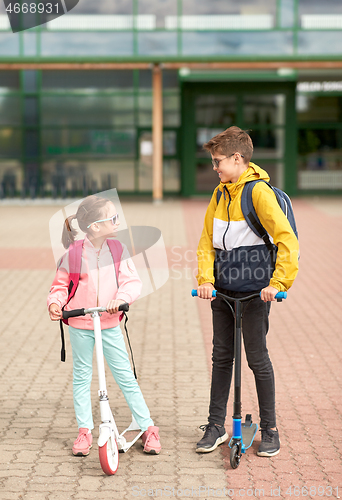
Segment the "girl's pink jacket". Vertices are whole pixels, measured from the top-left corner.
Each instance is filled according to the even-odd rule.
[[[112,255],[106,241],[99,250],[95,248],[87,237],[85,237],[82,254],[81,272],[78,287],[74,296],[66,306],[64,310],[102,306],[105,307],[111,299],[121,299],[131,304],[140,296],[142,284],[132,260],[131,260],[127,249],[123,244],[123,251],[119,269],[118,286]],[[68,252],[66,252],[52,284],[47,302],[48,308],[53,302],[62,308],[67,303],[69,279],[68,267]],[[69,325],[76,328],[93,330],[93,322],[90,315],[73,318],[69,318]],[[118,325],[121,313],[111,315],[106,312],[101,314],[101,329],[111,328]]]

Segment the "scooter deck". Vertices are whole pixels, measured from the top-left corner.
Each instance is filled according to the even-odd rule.
[[[132,421],[129,427],[122,432],[119,436],[117,441],[119,453],[124,453],[128,451],[133,445],[139,439],[143,433],[138,425],[132,415]]]
[[[235,436],[230,439],[229,443],[229,447],[232,448],[233,444],[237,439],[242,441],[242,448],[241,450],[243,454],[252,444],[255,436],[258,429],[258,425],[256,423],[252,424],[252,415],[247,413],[244,423],[241,423],[241,438],[239,432],[239,426],[235,431],[238,431]],[[234,432],[234,428],[233,431]]]
[[[250,425],[245,423],[243,423],[241,427],[242,433],[242,439],[244,446],[245,449],[248,449],[252,444],[258,428],[258,425],[255,423]]]

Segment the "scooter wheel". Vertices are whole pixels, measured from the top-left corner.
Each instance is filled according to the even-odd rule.
[[[119,456],[118,447],[115,439],[110,439],[101,447],[99,447],[99,458],[102,469],[105,474],[110,475],[114,475],[118,468],[119,460]]]
[[[239,446],[236,444],[234,444],[231,449],[230,454],[230,464],[233,469],[236,469],[239,465],[241,456],[239,452]]]

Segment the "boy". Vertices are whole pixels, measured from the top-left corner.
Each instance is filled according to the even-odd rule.
[[[211,153],[213,169],[219,176],[220,184],[214,191],[205,216],[204,226],[197,252],[198,260],[198,296],[203,299],[210,299],[213,318],[213,332],[212,377],[208,424],[200,427],[206,430],[203,437],[197,444],[196,452],[209,453],[229,438],[224,428],[234,358],[234,319],[229,307],[221,297],[212,300],[212,291],[216,288],[219,292],[235,297],[247,296],[256,291],[261,291],[261,299],[255,299],[243,308],[243,337],[248,364],[254,374],[258,398],[262,439],[257,455],[268,457],[278,454],[280,449],[279,433],[276,424],[274,375],[266,344],[270,306],[278,291],[287,291],[291,286],[298,271],[298,241],[272,190],[263,182],[257,182],[252,191],[253,205],[261,223],[272,238],[278,250],[274,270],[272,266],[270,254],[262,239],[255,235],[246,223],[241,210],[241,193],[246,182],[256,179],[269,180],[268,174],[258,166],[250,162],[253,151],[253,144],[249,135],[238,127],[233,126],[214,137],[202,147]],[[218,203],[217,190],[222,193]]]

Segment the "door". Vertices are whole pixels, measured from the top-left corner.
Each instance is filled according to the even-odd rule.
[[[232,125],[236,125],[249,133],[253,141],[254,149],[252,161],[268,172],[273,185],[288,190],[289,194],[293,194],[293,189],[296,185],[295,157],[296,153],[295,100],[295,86],[294,82],[262,83],[233,82],[205,84],[185,82],[182,87],[182,186],[184,195],[203,194],[211,193],[219,181],[212,169],[210,154],[203,150],[203,143]]]

